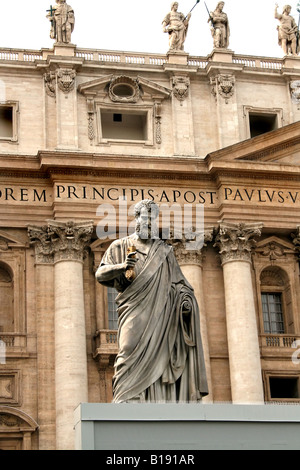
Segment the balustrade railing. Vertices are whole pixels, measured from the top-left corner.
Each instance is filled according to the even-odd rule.
[[[85,49],[76,47],[75,56],[88,62],[95,61],[116,63],[125,64],[130,64],[158,66],[160,67],[169,62],[167,55],[161,54],[114,51]],[[284,59],[269,58],[267,57],[245,56],[237,54],[233,54],[233,63],[240,65],[246,68],[259,68],[265,70],[281,70],[284,65]],[[20,61],[33,62],[36,60],[43,60],[49,55],[53,54],[53,51],[46,49],[40,51],[28,50],[0,48],[0,61]],[[197,67],[201,69],[205,69],[212,59],[209,57],[188,56],[187,67]]]
[[[26,336],[25,334],[17,333],[1,332],[0,335],[0,342],[4,343],[7,349],[8,348],[20,348],[26,347]]]
[[[300,336],[294,335],[287,335],[279,334],[281,335],[270,334],[260,335],[261,343],[262,347],[279,348],[296,348],[297,346],[296,342],[300,340]]]

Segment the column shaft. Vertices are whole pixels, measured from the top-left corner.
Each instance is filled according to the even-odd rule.
[[[55,358],[56,368],[55,372],[56,394],[56,409],[57,449],[70,450],[74,449],[74,436],[72,432],[74,421],[74,410],[80,403],[88,401],[87,365],[85,321],[83,279],[83,269],[81,261],[60,261],[55,264]]]
[[[235,261],[226,263],[223,267],[225,291],[227,331],[230,367],[231,384],[232,392],[232,399],[234,403],[264,403],[263,392],[260,355],[253,290],[250,265],[247,261]]]

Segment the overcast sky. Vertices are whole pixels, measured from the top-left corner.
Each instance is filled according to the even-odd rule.
[[[72,36],[72,42],[81,48],[159,53],[164,55],[168,49],[168,35],[163,33],[161,24],[164,17],[170,10],[171,0],[66,0],[75,10],[75,29]],[[225,0],[224,11],[228,14],[231,32],[229,48],[237,54],[253,55],[282,58],[283,54],[278,44],[277,26],[279,22],[274,18],[275,0]],[[23,0],[1,1],[0,30],[0,47],[11,48],[31,49],[52,48],[54,41],[49,38],[50,24],[46,17],[46,12],[51,3],[55,6],[55,0],[31,0],[27,2]],[[191,55],[206,56],[211,52],[213,45],[209,26],[207,22],[208,16],[204,1],[200,0],[193,11],[185,46],[185,51]],[[197,1],[195,0],[179,0],[179,10],[186,15]],[[292,13],[298,24],[299,14],[297,10],[298,0],[283,2],[279,0],[279,13],[287,2],[292,6]],[[209,10],[214,10],[218,0],[205,0]]]

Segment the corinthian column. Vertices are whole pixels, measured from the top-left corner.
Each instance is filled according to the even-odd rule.
[[[194,289],[195,296],[199,307],[200,319],[200,326],[203,349],[206,371],[208,385],[209,395],[202,399],[203,403],[213,402],[213,395],[211,375],[210,358],[208,338],[207,323],[204,301],[203,284],[203,249],[209,241],[212,241],[213,229],[207,229],[204,234],[204,244],[196,250],[190,248],[188,240],[185,239],[172,243],[175,255],[185,277]]]
[[[255,244],[254,238],[261,235],[262,224],[241,224],[221,223],[215,246],[219,247],[223,270],[225,292],[226,316],[231,383],[232,399],[233,403],[264,403],[258,333],[253,289],[251,273],[251,251]]]
[[[65,223],[54,221],[50,221],[48,226],[54,253],[55,316],[55,376],[56,398],[56,450],[74,450],[74,410],[80,403],[88,401],[87,360],[85,318],[83,278],[83,258],[85,250],[90,241],[93,230],[92,222],[77,223],[71,222]]]

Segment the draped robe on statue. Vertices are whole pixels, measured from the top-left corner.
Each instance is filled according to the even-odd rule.
[[[111,281],[102,282],[103,285],[115,287],[119,292],[116,300],[119,319],[118,338],[119,351],[115,363],[115,374],[113,380],[113,401],[117,403],[130,401],[149,402],[196,402],[208,393],[200,331],[200,324],[198,307],[193,290],[184,277],[174,255],[173,248],[160,240],[154,240],[148,254],[137,250],[136,277],[131,284],[123,274]],[[125,262],[128,247],[134,244],[133,237],[126,237],[112,243],[102,259],[101,265],[114,265]],[[188,314],[184,313],[188,305],[190,310]]]

